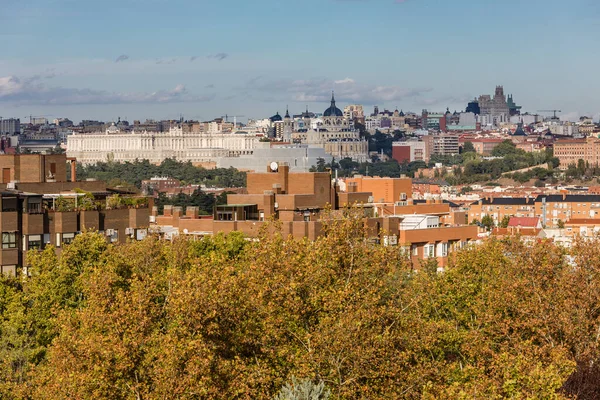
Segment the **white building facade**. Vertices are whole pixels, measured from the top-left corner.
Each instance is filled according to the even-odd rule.
[[[73,134],[67,137],[67,156],[76,158],[81,164],[91,164],[108,161],[123,162],[139,160],[148,160],[152,163],[159,163],[168,158],[173,158],[179,161],[188,161],[196,163],[215,162],[222,157],[233,157],[251,154],[260,137],[248,134],[222,133],[217,134],[201,133],[184,133],[181,128],[171,128],[168,132],[160,133],[152,132],[128,133],[120,132],[116,127],[112,126],[103,133],[85,134]]]

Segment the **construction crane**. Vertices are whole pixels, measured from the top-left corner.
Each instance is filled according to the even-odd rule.
[[[560,119],[557,117],[557,113],[563,112],[560,110],[555,109],[553,110],[538,110],[538,112],[544,112],[553,113],[553,119]]]

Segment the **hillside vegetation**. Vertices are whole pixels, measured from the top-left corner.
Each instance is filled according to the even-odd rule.
[[[109,245],[96,233],[82,234],[57,257],[50,248],[30,258],[32,278],[0,280],[0,398],[9,399],[267,399],[295,390],[291,382],[311,380],[333,399],[432,399],[569,398],[594,399],[599,397],[600,251],[597,243],[579,243],[570,257],[549,242],[527,248],[517,241],[493,242],[457,253],[454,264],[444,273],[437,273],[434,262],[413,267],[397,249],[363,241],[363,225],[357,217],[348,214],[342,220],[326,220],[326,235],[315,242],[282,238],[274,224],[265,229],[260,242],[247,242],[238,233],[195,241],[180,239],[172,243],[152,238],[120,246]]]

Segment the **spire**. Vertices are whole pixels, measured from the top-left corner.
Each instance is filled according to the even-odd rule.
[[[285,118],[290,118],[289,112],[289,108],[290,107],[286,106],[286,111]]]
[[[331,101],[332,105],[335,105],[334,91],[332,91],[332,97]]]

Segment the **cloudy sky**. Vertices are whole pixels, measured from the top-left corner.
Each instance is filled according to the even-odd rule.
[[[0,0],[0,116],[6,118],[32,115],[110,120],[183,117],[206,120],[226,114],[252,118],[269,116],[289,105],[291,112],[298,113],[306,108],[322,112],[334,89],[340,106],[352,103],[408,110],[462,110],[469,99],[484,93],[493,93],[496,84],[502,84],[527,111],[560,108],[565,116],[596,115],[600,112],[600,82],[595,73],[599,64],[600,2],[593,0],[265,0]]]

